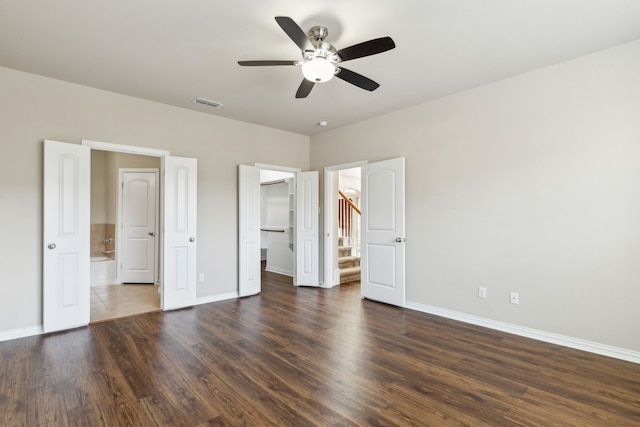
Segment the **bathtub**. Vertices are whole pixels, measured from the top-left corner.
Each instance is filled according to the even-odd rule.
[[[90,256],[90,285],[95,286],[115,284],[116,282],[116,261],[106,256]]]

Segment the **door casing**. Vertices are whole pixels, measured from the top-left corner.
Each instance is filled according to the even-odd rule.
[[[302,260],[294,262],[294,284],[306,286],[319,286],[319,270],[318,247],[319,236],[318,225],[318,175],[315,171],[315,180],[308,181],[309,175],[301,175],[300,169],[262,164],[255,164],[254,166],[240,165],[238,169],[239,177],[238,195],[239,199],[238,232],[238,255],[239,259],[238,286],[238,292],[240,297],[252,295],[259,293],[261,289],[260,278],[260,252],[259,231],[260,225],[259,202],[260,192],[259,169],[289,172],[295,174],[296,190],[301,177],[305,177],[304,181],[310,184],[315,182],[316,190],[314,194],[315,200],[313,207],[307,206],[306,213],[307,223],[311,220],[311,215],[315,215],[315,241],[307,244],[316,248],[309,252],[314,254],[315,260],[305,256]],[[298,270],[303,266],[315,271],[311,274],[299,274]],[[302,236],[296,236],[296,246],[300,246],[299,241]],[[296,204],[303,199],[296,194]],[[299,251],[294,250],[296,258]],[[312,202],[307,197],[306,202]],[[301,263],[306,260],[306,264]],[[297,205],[296,210],[300,209]]]

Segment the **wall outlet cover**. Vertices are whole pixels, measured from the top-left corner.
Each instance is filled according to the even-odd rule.
[[[479,287],[478,290],[478,296],[481,298],[486,298],[487,294],[487,292],[486,287]]]
[[[512,292],[514,291],[510,292],[510,303],[513,304],[519,304],[519,294],[516,292]]]

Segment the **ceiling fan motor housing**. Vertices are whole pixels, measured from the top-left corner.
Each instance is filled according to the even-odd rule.
[[[309,61],[315,58],[323,58],[335,64],[341,60],[336,53],[337,51],[335,47],[329,43],[324,41],[328,34],[326,27],[316,26],[309,30],[308,35],[309,39],[315,50],[303,50],[302,53],[305,61]]]

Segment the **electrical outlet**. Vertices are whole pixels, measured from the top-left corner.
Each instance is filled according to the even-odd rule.
[[[200,273],[199,276],[199,282],[204,282],[205,280],[205,275],[204,273]]]
[[[487,292],[486,287],[482,287],[482,286],[478,288],[478,296],[481,298],[486,298],[487,294]]]
[[[519,304],[519,295],[517,292],[511,291],[510,294],[510,303],[513,304]]]

